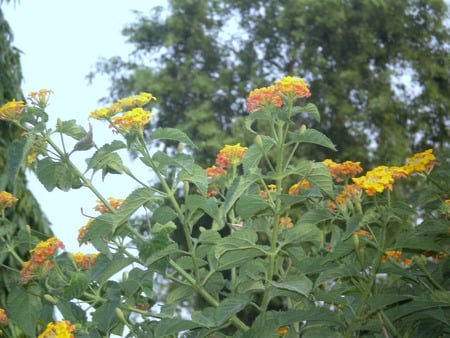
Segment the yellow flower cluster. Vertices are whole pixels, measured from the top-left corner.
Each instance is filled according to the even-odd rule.
[[[46,329],[37,337],[40,338],[74,338],[74,336],[72,332],[76,329],[75,325],[71,325],[70,321],[66,320],[62,320],[64,321],[58,321],[54,323],[48,323]]]
[[[406,170],[401,167],[378,166],[372,170],[367,172],[365,176],[363,176],[356,178],[351,178],[356,185],[365,190],[366,194],[373,197],[376,193],[380,193],[387,189],[392,190],[392,186],[396,178],[403,177],[407,177],[408,174]]]
[[[127,98],[121,99],[114,103],[109,107],[97,109],[90,113],[89,118],[100,120],[110,120],[114,116],[121,112],[125,111],[129,109],[141,107],[148,103],[152,100],[157,100],[151,93],[142,92],[142,93]]]
[[[337,182],[343,182],[350,178],[354,177],[358,174],[360,174],[363,170],[359,162],[346,161],[342,163],[337,163],[329,159],[327,159],[321,162],[328,166],[333,179]]]
[[[0,192],[0,210],[2,210],[8,207],[13,207],[11,206],[19,200],[10,193],[5,191],[1,191],[3,192]]]
[[[242,147],[239,143],[235,145],[225,145],[219,152],[216,159],[216,164],[223,168],[237,166],[242,163],[243,158],[248,148],[246,147]]]
[[[284,95],[290,95],[297,98],[306,98],[311,96],[307,83],[302,78],[298,78],[289,76],[285,76],[280,80],[275,81],[275,89],[279,92]]]
[[[436,159],[431,148],[423,152],[418,153],[409,158],[406,163],[403,167],[409,175],[415,173],[429,172],[435,164]]]
[[[28,96],[28,98],[30,101],[32,105],[45,109],[47,107],[50,96],[53,92],[52,90],[42,89],[36,92],[30,92]]]
[[[18,117],[25,107],[25,103],[22,101],[17,101],[13,100],[9,102],[8,102],[1,107],[0,108],[0,120],[15,121],[16,121]]]
[[[82,226],[79,230],[77,239],[80,245],[82,244],[83,238],[86,234],[88,231],[90,226],[93,221],[93,219],[91,218],[86,225]]]
[[[298,195],[302,189],[310,189],[312,188],[312,184],[306,179],[303,179],[303,180],[293,185],[289,188],[288,193],[290,195]]]
[[[79,269],[84,270],[88,269],[94,265],[97,258],[98,254],[85,254],[78,252],[72,255],[75,263]]]
[[[131,110],[126,112],[122,115],[117,117],[113,117],[112,120],[113,125],[119,130],[126,133],[132,130],[138,130],[143,131],[144,126],[149,123],[149,120],[154,116],[150,112],[145,110],[141,108],[134,108]]]

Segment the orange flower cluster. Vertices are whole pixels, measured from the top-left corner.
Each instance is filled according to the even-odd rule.
[[[15,121],[18,117],[25,107],[25,103],[22,101],[17,101],[13,100],[9,102],[0,107],[0,120]]]
[[[42,89],[36,92],[30,92],[28,96],[28,98],[31,102],[32,105],[39,107],[42,109],[44,109],[47,107],[50,96],[53,92],[52,90]]]
[[[9,208],[13,206],[13,204],[17,202],[19,200],[10,193],[5,191],[1,191],[3,192],[0,192],[0,211],[6,208]]]
[[[106,207],[104,203],[99,200],[97,200],[97,204],[98,203],[94,208],[94,210],[99,212],[102,214],[111,212],[109,208]],[[108,201],[111,206],[112,207],[117,210],[122,204],[124,200],[125,199],[116,199],[112,197],[110,197],[109,196]]]
[[[373,197],[376,193],[380,193],[387,189],[392,190],[392,186],[396,178],[407,177],[408,174],[406,170],[401,167],[395,167],[379,166],[368,172],[363,176],[356,178],[352,178],[353,182],[358,186],[365,190],[366,194]]]
[[[268,106],[272,106],[281,107],[282,105],[282,99],[279,93],[275,88],[275,86],[265,87],[256,89],[250,92],[249,96],[246,102],[246,108],[247,112],[252,113],[257,111],[264,107]]]
[[[25,262],[20,273],[22,283],[24,284],[38,276],[48,271],[54,267],[52,260],[58,249],[64,249],[64,244],[55,237],[52,237],[47,240],[39,242],[31,252],[31,259]]]
[[[406,164],[403,167],[409,176],[414,173],[420,173],[425,172],[429,173],[433,167],[436,163],[435,161],[436,159],[431,148],[423,152],[415,154],[407,160]]]
[[[289,217],[280,217],[279,222],[279,228],[282,229],[289,229],[293,227],[295,225],[292,223],[292,219]]]
[[[88,231],[91,224],[93,220],[92,218],[91,218],[86,225],[82,226],[78,231],[78,235],[77,239],[80,245],[82,244],[83,238],[86,234]]]
[[[239,143],[235,145],[225,145],[219,152],[216,159],[216,164],[222,168],[235,167],[241,164],[244,156],[248,148],[246,147],[242,147]]]
[[[211,179],[220,176],[224,176],[228,173],[221,167],[218,167],[214,165],[210,167],[205,169],[206,174],[208,179]]]
[[[365,230],[359,229],[361,230],[358,230],[354,231],[354,234],[361,236],[365,236],[372,240],[374,239],[373,235],[369,232]]]
[[[342,163],[337,163],[329,159],[327,159],[322,162],[328,166],[333,179],[337,182],[343,182],[350,178],[352,178],[361,173],[363,170],[359,162],[346,161]]]
[[[284,336],[287,334],[289,329],[287,328],[289,327],[281,327],[276,330],[276,331],[279,335]]]
[[[75,253],[72,255],[74,260],[76,264],[79,269],[84,270],[88,269],[94,265],[96,260],[98,256],[98,254],[85,254],[81,253],[77,252],[79,253]]]
[[[361,200],[362,192],[361,187],[355,184],[344,185],[342,192],[336,196],[336,202],[341,205],[346,204],[347,201],[358,202],[362,201]]]
[[[250,92],[246,102],[246,108],[247,112],[252,113],[257,111],[263,108],[272,106],[281,107],[283,103],[282,98],[284,97],[299,98],[307,98],[311,96],[310,92],[305,81],[301,78],[287,76],[275,82],[275,85],[256,89]]]
[[[306,179],[303,179],[303,180],[293,185],[289,188],[288,193],[290,195],[298,195],[302,189],[310,189],[312,188],[312,184]]]
[[[402,263],[404,267],[408,267],[411,265],[412,261],[410,258],[404,258],[402,261],[402,252],[400,251],[395,250],[391,250],[389,251],[385,251],[386,256],[382,256],[381,261],[381,262],[385,263],[388,261],[388,257],[390,257],[399,263]]]
[[[4,325],[4,326],[8,325],[8,318],[6,314],[4,309],[2,308],[0,308],[0,324]]]
[[[53,323],[48,323],[47,327],[46,328],[38,337],[39,338],[56,338],[54,337],[63,338],[74,338],[74,336],[72,332],[76,329],[76,325],[71,325],[70,321],[66,320],[62,320],[64,321],[60,321]]]

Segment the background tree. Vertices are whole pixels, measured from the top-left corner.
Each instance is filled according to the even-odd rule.
[[[445,22],[449,8],[443,0],[348,1],[340,0],[318,1],[308,0],[259,1],[201,1],[170,0],[168,13],[159,8],[153,10],[150,16],[139,14],[136,21],[122,32],[135,47],[134,57],[129,60],[115,58],[99,61],[97,72],[108,74],[112,79],[111,94],[115,98],[141,91],[150,91],[159,98],[158,126],[179,126],[205,150],[197,156],[204,159],[206,165],[211,163],[214,155],[224,142],[243,142],[241,117],[246,113],[243,100],[251,89],[265,85],[284,75],[302,76],[309,82],[314,100],[323,114],[323,130],[336,144],[339,152],[332,156],[338,160],[360,160],[366,165],[373,161],[390,164],[400,164],[410,152],[433,146],[437,151],[448,148],[450,91],[449,76],[449,34]],[[322,153],[315,151],[315,158],[320,159],[332,155],[324,149]]]
[[[26,186],[26,179],[24,170],[20,170],[12,183],[8,177],[9,168],[6,159],[8,152],[13,150],[15,142],[20,142],[19,130],[6,122],[0,120],[0,191],[8,191],[19,199],[12,214],[7,212],[7,217],[11,222],[7,224],[2,224],[1,232],[2,240],[0,244],[0,307],[4,304],[6,293],[5,281],[10,277],[11,268],[21,270],[21,265],[7,252],[13,248],[8,248],[3,236],[7,236],[12,239],[9,244],[18,252],[25,261],[28,257],[28,251],[35,243],[29,243],[26,227],[30,226],[32,232],[40,237],[50,234],[49,222],[42,212],[36,199]],[[13,44],[13,35],[10,27],[0,7],[0,106],[13,99],[20,100],[24,99],[21,88],[22,75],[20,61],[20,51]],[[0,1],[0,6],[5,2]]]

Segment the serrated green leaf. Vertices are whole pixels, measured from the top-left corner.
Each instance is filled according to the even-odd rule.
[[[228,213],[234,205],[236,201],[240,198],[253,183],[260,179],[259,175],[250,174],[245,176],[238,176],[232,183],[230,187],[227,192],[223,208],[224,208],[224,215],[227,215]]]
[[[6,166],[8,181],[11,184],[13,184],[22,165],[24,161],[26,156],[34,143],[35,137],[33,134],[30,134],[25,137],[19,140],[15,140],[9,144],[7,151],[6,158]]]
[[[26,290],[19,288],[13,288],[9,294],[7,299],[8,317],[19,326],[19,327],[27,336],[36,337],[36,326],[42,307],[41,299],[39,296],[41,290],[37,287],[32,286]]]
[[[298,220],[293,228],[287,229],[283,231],[284,245],[290,244],[311,243],[316,247],[319,248],[323,245],[323,241],[324,241],[322,232],[316,225],[307,223],[302,223]]]
[[[62,300],[59,300],[56,306],[65,320],[69,320],[73,323],[80,322],[85,322],[86,320],[86,312],[75,304],[67,300],[60,299]]]
[[[79,298],[85,291],[89,284],[89,278],[86,272],[79,271],[69,272],[68,276],[70,279],[70,283],[65,287],[63,292],[62,297],[68,300],[75,298]]]
[[[90,281],[99,281],[100,283],[104,283],[110,278],[114,275],[133,263],[135,259],[129,257],[125,257],[120,254],[116,254],[110,259],[104,255],[100,255],[98,256],[90,274]]]
[[[185,170],[180,171],[178,175],[178,182],[188,181],[189,182],[194,184],[200,191],[202,195],[206,195],[207,190],[208,186],[208,181],[205,170],[199,166],[195,164],[194,164],[193,168],[193,172],[191,173]]]
[[[90,223],[89,228],[86,234],[82,238],[83,242],[91,242],[94,247],[101,253],[110,258],[112,257],[107,244],[112,237],[112,223],[115,215],[109,213],[105,213],[96,218]]]
[[[62,121],[62,122],[57,124],[56,129],[56,131],[60,132],[75,139],[75,140],[79,140],[83,138],[87,133],[85,129],[81,126],[76,123],[76,120],[70,120],[66,121]]]
[[[56,187],[64,191],[68,191],[72,186],[73,182],[73,178],[71,170],[63,164],[59,162],[53,162],[50,158],[46,158],[37,162],[37,169],[36,173],[39,180],[44,186],[48,191],[52,191]]]
[[[332,179],[330,174],[329,169],[325,164],[305,160],[300,162],[297,166],[296,171],[297,174],[301,175],[308,180],[319,189],[324,192],[330,197],[334,197],[333,184]]]
[[[307,129],[302,133],[297,133],[289,132],[289,140],[290,140],[288,144],[293,143],[309,143],[319,145],[335,151],[336,151],[335,145],[332,142],[328,137],[319,131],[314,129]]]
[[[154,333],[154,337],[166,337],[177,334],[183,331],[190,330],[197,328],[202,326],[199,323],[174,317],[169,319],[163,319],[155,325]]]
[[[192,141],[185,133],[178,129],[174,128],[156,128],[152,133],[150,137],[153,140],[171,140],[180,142],[185,144],[193,148],[197,148],[195,144]]]
[[[118,163],[122,163],[121,158],[118,162],[117,157],[121,157],[114,151],[126,148],[126,144],[120,141],[116,140],[110,144],[106,144],[96,151],[92,157],[88,160],[88,164],[87,169],[91,169],[95,172],[101,169],[108,168],[109,162],[113,160]],[[117,165],[115,165],[110,168],[113,169],[117,169]],[[123,166],[120,166],[120,173],[122,170]],[[114,153],[116,155],[110,155]]]
[[[238,200],[236,204],[236,211],[237,215],[243,218],[244,220],[252,217],[266,209],[270,208],[270,205],[266,199],[259,195],[245,195]]]
[[[173,209],[167,206],[163,206],[158,208],[153,212],[152,219],[153,223],[156,223],[165,224],[169,222],[174,220],[177,216],[177,215]]]
[[[308,278],[304,275],[298,275],[296,276],[290,277],[280,282],[271,281],[272,285],[277,288],[292,291],[298,293],[304,296],[308,296],[311,291],[313,286],[313,282]]]
[[[191,213],[199,209],[203,210],[204,212],[212,218],[222,227],[224,222],[220,215],[220,211],[215,201],[207,198],[201,195],[190,195],[187,201],[186,205],[188,209]]]
[[[301,113],[305,113],[311,116],[318,122],[320,122],[320,114],[318,110],[317,106],[311,103],[309,103],[304,106],[297,106],[293,107],[291,115],[294,116]]]
[[[112,231],[114,233],[119,226],[125,222],[127,222],[131,215],[133,214],[141,207],[149,201],[153,199],[153,193],[151,189],[143,187],[145,188],[140,188],[133,191],[123,202],[120,207],[115,214]]]
[[[153,160],[163,166],[172,166],[180,168],[186,170],[189,174],[193,175],[193,170],[194,160],[191,155],[183,154],[176,154],[172,156],[167,155],[165,152],[159,151],[152,156]]]

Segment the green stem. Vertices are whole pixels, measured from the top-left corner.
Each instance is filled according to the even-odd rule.
[[[188,273],[182,268],[174,261],[170,258],[169,263],[179,274],[183,276],[196,291],[210,304],[215,307],[218,307],[221,303],[217,300],[201,285]],[[249,327],[244,323],[234,314],[229,320],[236,328],[244,332],[248,331]]]
[[[188,248],[188,250],[191,256],[193,265],[193,269],[197,282],[200,283],[200,278],[199,269],[197,263],[195,259],[195,250],[192,239],[190,231],[185,219],[184,214],[179,204],[174,196],[174,190],[170,188],[166,180],[157,167],[154,162],[147,148],[142,133],[140,136],[140,144],[141,142],[140,152],[144,155],[145,159],[157,176],[162,186],[166,196],[174,208],[181,223],[183,228],[183,231]]]
[[[344,338],[348,338],[352,337],[354,329],[360,320],[362,320],[362,314],[367,300],[371,294],[373,285],[374,285],[376,278],[377,272],[379,268],[384,251],[386,239],[386,234],[387,224],[382,224],[382,230],[380,244],[378,248],[378,251],[373,261],[372,268],[365,288],[361,296],[358,307],[356,311],[353,319],[346,331]]]

